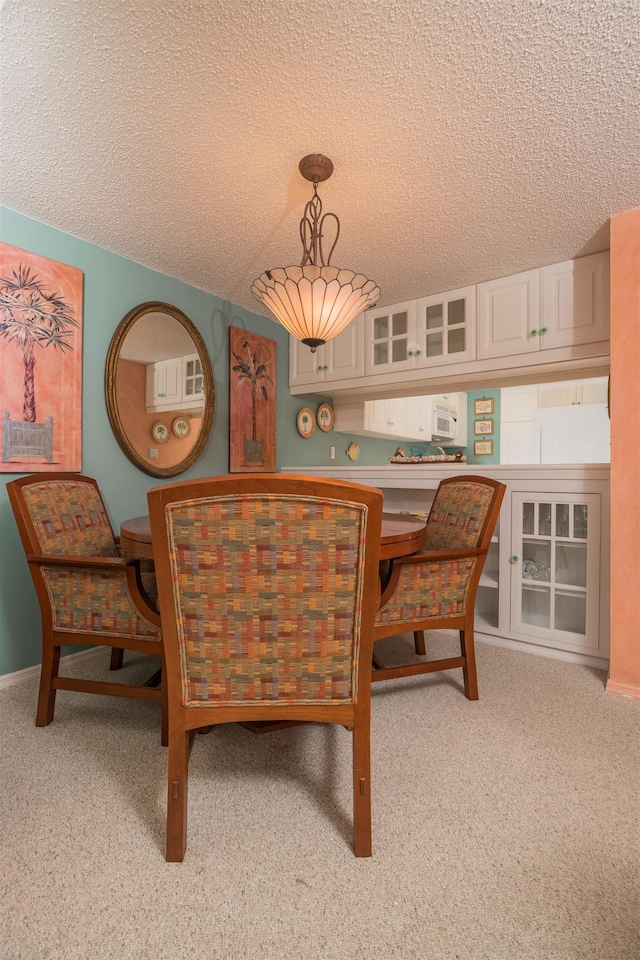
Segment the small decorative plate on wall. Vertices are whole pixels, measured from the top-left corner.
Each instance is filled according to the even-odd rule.
[[[302,437],[307,438],[311,437],[315,430],[316,423],[314,415],[310,408],[302,408],[298,413],[296,423],[298,431]]]
[[[163,443],[168,441],[170,434],[167,424],[159,420],[158,422],[154,423],[151,430],[153,438],[157,443]]]
[[[172,426],[172,430],[175,436],[182,438],[187,437],[191,431],[191,423],[184,417],[176,417],[173,421]]]
[[[329,403],[324,402],[319,407],[317,413],[317,422],[320,429],[325,432],[329,431],[333,428],[335,420],[334,410]]]

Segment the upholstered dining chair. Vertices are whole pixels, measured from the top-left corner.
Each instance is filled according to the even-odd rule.
[[[188,766],[195,731],[221,722],[310,721],[340,724],[353,732],[354,852],[357,857],[371,856],[370,749],[370,683],[383,495],[371,487],[301,476],[260,474],[192,480],[159,487],[147,492],[165,649],[169,715],[168,795],[166,860],[181,861],[186,851]]]
[[[36,722],[36,726],[46,726],[53,721],[57,690],[65,690],[158,701],[162,703],[162,743],[167,744],[166,686],[137,685],[71,678],[58,675],[61,646],[111,646],[111,667],[116,668],[122,663],[122,649],[136,650],[163,660],[163,646],[158,614],[142,585],[139,561],[119,556],[119,550],[97,482],[92,478],[72,473],[46,473],[27,476],[8,482],[7,489],[38,597],[42,620],[42,664]]]
[[[445,479],[439,484],[427,521],[425,551],[394,560],[390,578],[382,594],[375,624],[375,641],[405,633],[413,633],[415,653],[426,658],[425,631],[453,629],[459,631],[461,655],[438,660],[426,660],[395,666],[385,666],[374,650],[372,682],[462,667],[465,694],[469,700],[478,700],[478,691],[474,641],[474,608],[477,589],[506,488],[504,484],[479,476],[467,475]]]

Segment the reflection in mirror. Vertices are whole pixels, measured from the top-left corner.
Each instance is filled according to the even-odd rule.
[[[159,477],[171,476],[181,473],[194,463],[204,448],[212,425],[214,405],[214,388],[211,364],[202,338],[189,318],[177,308],[161,302],[149,302],[140,305],[128,313],[118,327],[111,343],[107,359],[105,383],[108,413],[116,438],[129,459],[148,474]]]

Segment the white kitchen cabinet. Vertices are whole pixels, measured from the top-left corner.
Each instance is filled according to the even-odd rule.
[[[499,518],[488,552],[483,571],[479,583],[476,597],[475,620],[475,629],[479,631],[484,630],[497,631],[499,627],[500,593],[500,574],[499,570],[500,554],[500,521]]]
[[[290,386],[317,385],[350,379],[364,376],[364,317],[359,317],[348,326],[338,337],[326,344],[317,348],[316,352],[312,353],[309,347],[290,336]]]
[[[204,378],[200,357],[196,354],[160,360],[146,365],[146,385],[145,404],[146,412],[151,413],[173,411],[201,410],[204,405]]]
[[[511,572],[511,614],[510,631],[515,635],[534,638],[536,643],[594,654],[598,653],[600,522],[600,497],[596,494],[564,494],[559,494],[512,493],[512,552],[509,557]]]
[[[539,342],[542,349],[573,346],[579,344],[608,340],[609,336],[609,254],[604,252],[543,267],[541,271],[542,319]]]
[[[595,378],[545,383],[538,385],[538,407],[542,408],[559,406],[603,403],[607,402],[608,377]]]
[[[540,380],[547,378],[552,363],[560,378],[581,375],[588,365],[601,374],[608,364],[609,293],[609,254],[604,252],[431,296],[366,311],[349,329],[354,342],[347,344],[344,334],[314,354],[296,341],[290,340],[290,385],[292,394],[316,393],[347,398],[375,396],[375,390],[384,393],[387,386],[414,383],[416,393],[480,388],[492,379],[496,383],[529,379],[537,366],[541,367]]]
[[[605,252],[578,259],[566,261],[478,285],[478,324],[477,359],[516,355],[605,341],[609,338],[609,254]]]
[[[535,448],[534,435],[534,412],[539,406],[539,385],[525,385],[501,389],[500,418],[500,462],[506,464],[533,464],[539,462],[539,451]]]
[[[416,365],[419,347],[417,343],[416,318],[416,301],[409,301],[402,303],[368,311],[364,315],[365,363],[365,375],[376,374],[414,368]]]
[[[417,367],[421,367],[458,362],[475,359],[476,295],[476,286],[470,286],[443,294],[423,298],[416,301],[416,333],[415,338],[418,348],[416,363]]]
[[[437,442],[441,445],[462,446],[466,445],[466,393],[455,393],[444,395],[337,403],[334,408],[335,416],[334,428],[336,432],[395,439],[402,441],[412,440],[425,443],[432,442],[434,404],[439,403],[452,410],[456,417],[457,429],[455,440]]]
[[[406,432],[406,398],[397,398],[386,400],[363,401],[351,404],[337,405],[334,409],[335,415],[334,430],[338,432],[375,437],[385,439],[389,438],[402,440],[409,439]]]
[[[182,381],[183,357],[177,357],[146,364],[146,407],[163,407],[167,408],[181,402],[183,398]]]
[[[478,321],[477,338],[477,358],[481,359],[534,352],[539,349],[538,333],[540,326],[540,271],[536,269],[508,277],[497,279],[479,284],[477,288]]]

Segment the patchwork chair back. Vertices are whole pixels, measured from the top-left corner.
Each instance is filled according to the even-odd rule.
[[[141,651],[163,660],[163,648],[158,611],[152,605],[142,586],[139,561],[122,557],[95,479],[71,473],[48,473],[28,476],[8,482],[7,489],[39,601],[42,619],[42,664],[36,726],[45,726],[53,721],[57,689],[136,698],[162,702],[162,741],[166,744],[166,689],[164,683],[161,688],[71,678],[58,675],[61,646],[101,645],[112,648],[112,665],[121,662],[122,649]]]
[[[459,630],[461,656],[437,660],[425,660],[396,666],[385,665],[374,652],[372,681],[378,681],[462,667],[465,693],[469,700],[478,700],[478,692],[474,642],[474,613],[476,592],[506,488],[504,484],[478,476],[459,476],[443,480],[438,487],[427,522],[425,551],[394,560],[390,578],[382,596],[376,616],[375,640],[413,632],[415,653],[426,658],[424,631],[450,629]]]
[[[181,861],[186,851],[188,763],[195,731],[218,723],[308,721],[341,724],[353,733],[354,855],[371,856],[370,759],[370,683],[383,499],[379,490],[349,483],[306,477],[263,474],[213,478],[168,484],[147,492],[165,648],[169,711],[168,801],[166,860]]]

